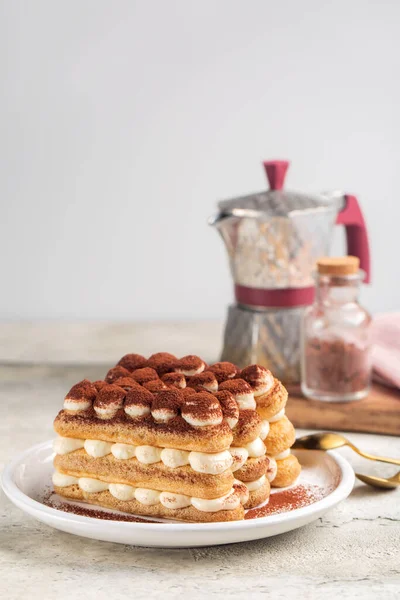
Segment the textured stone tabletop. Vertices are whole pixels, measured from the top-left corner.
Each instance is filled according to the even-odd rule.
[[[0,598],[11,600],[23,598],[92,599],[189,598],[203,597],[252,598],[264,596],[274,598],[398,598],[400,594],[400,491],[380,493],[357,482],[349,498],[322,518],[306,527],[273,538],[234,545],[193,549],[165,549],[139,548],[79,538],[53,529],[32,519],[11,504],[1,492],[0,505]],[[80,360],[84,359],[82,347],[95,348],[91,358],[96,365],[76,366],[64,349],[63,360],[71,366],[63,366],[55,350],[51,365],[3,365],[0,369],[0,469],[15,454],[34,444],[52,437],[52,421],[69,386],[85,376],[94,380],[107,371],[101,363],[110,359],[113,340],[104,335],[105,354],[100,343],[94,347],[77,328],[74,335],[85,340],[81,349]],[[360,434],[349,434],[354,442],[373,452],[400,457],[400,438]],[[396,468],[373,464],[358,458],[348,449],[341,451],[361,472],[395,473]],[[34,359],[34,336],[28,337],[27,348],[19,350],[19,359],[28,362]],[[43,363],[51,350],[48,340],[36,341],[41,348],[39,359]],[[0,326],[0,339],[14,339],[9,329],[5,335]],[[125,350],[124,343],[118,342],[115,358]],[[188,348],[188,329],[184,333],[183,354]],[[172,346],[176,350],[178,343],[175,330]],[[18,351],[16,343],[12,357],[17,358]],[[7,349],[2,346],[2,358],[7,356]],[[207,344],[204,340],[203,353],[206,357]],[[23,340],[21,328],[17,334]]]

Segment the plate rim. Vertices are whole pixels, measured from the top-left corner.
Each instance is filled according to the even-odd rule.
[[[326,452],[334,461],[340,472],[340,480],[336,488],[324,498],[304,507],[300,507],[287,512],[279,513],[253,519],[223,522],[201,523],[190,523],[182,522],[170,523],[161,522],[142,523],[107,520],[68,513],[52,507],[47,506],[24,493],[15,482],[13,476],[17,467],[25,458],[33,453],[48,449],[53,452],[52,447],[53,440],[48,440],[32,446],[18,455],[6,464],[1,477],[1,486],[8,499],[22,510],[33,516],[42,513],[56,520],[65,521],[79,525],[105,526],[118,530],[122,529],[145,531],[150,529],[153,533],[171,531],[181,532],[220,531],[236,531],[253,529],[271,524],[289,523],[310,515],[321,510],[325,512],[349,496],[353,488],[355,480],[355,474],[349,462],[335,451]],[[309,450],[306,452],[322,452]]]

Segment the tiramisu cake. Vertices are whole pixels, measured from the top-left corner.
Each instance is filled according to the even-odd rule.
[[[84,380],[74,385],[65,397],[64,407],[55,419],[54,426],[56,433],[53,483],[56,492],[61,496],[138,515],[196,522],[227,521],[244,519],[244,510],[269,500],[270,483],[279,487],[291,484],[300,473],[300,465],[289,449],[294,440],[294,427],[283,414],[288,392],[265,368],[254,365],[240,371],[234,364],[224,362],[209,366],[197,356],[187,356],[179,359],[167,353],[158,353],[147,359],[138,354],[128,354],[109,370],[104,380],[92,382]]]

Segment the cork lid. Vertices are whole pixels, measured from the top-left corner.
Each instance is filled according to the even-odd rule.
[[[359,270],[359,258],[354,256],[344,256],[340,257],[322,257],[317,260],[317,265],[318,273],[324,275],[333,275],[340,276],[356,274]]]

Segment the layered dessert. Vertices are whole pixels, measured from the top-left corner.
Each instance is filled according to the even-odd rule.
[[[63,497],[139,515],[195,522],[230,521],[244,518],[244,510],[265,502],[269,499],[270,485],[289,485],[298,475],[300,467],[289,449],[294,440],[294,429],[281,412],[288,397],[285,389],[267,370],[255,365],[241,371],[232,363],[219,363],[209,366],[199,357],[192,355],[178,359],[169,353],[157,353],[148,358],[135,354],[127,354],[106,374],[105,379],[93,382],[85,380],[74,385],[65,397],[63,410],[55,417],[54,428],[58,435],[54,445],[55,453],[53,482],[55,491]]]

